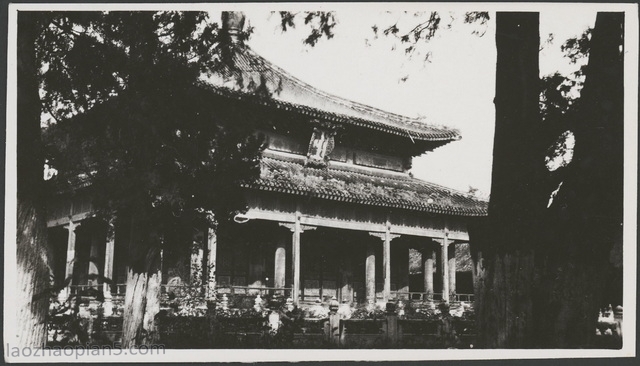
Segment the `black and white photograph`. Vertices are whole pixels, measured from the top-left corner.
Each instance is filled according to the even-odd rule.
[[[417,3],[216,3],[8,4],[5,179],[4,284],[4,360],[10,362],[389,361],[636,357],[638,4]]]

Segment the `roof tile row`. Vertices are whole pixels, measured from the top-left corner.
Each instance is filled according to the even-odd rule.
[[[319,198],[336,201],[433,213],[463,216],[485,216],[487,212],[487,202],[483,200],[434,184],[414,178],[407,174],[383,175],[375,173],[368,174],[344,167],[330,167],[321,169],[304,166],[302,162],[284,158],[264,157],[261,161],[261,174],[259,179],[252,183],[243,184],[246,188]]]
[[[400,115],[359,103],[324,92],[296,78],[284,70],[266,60],[248,47],[239,45],[232,48],[232,66],[225,66],[216,73],[203,80],[202,85],[224,96],[252,102],[289,111],[295,111],[313,118],[321,118],[336,122],[355,125],[425,141],[453,141],[461,138],[459,131],[447,127],[430,124],[423,120]],[[269,97],[258,97],[260,90],[269,92]]]

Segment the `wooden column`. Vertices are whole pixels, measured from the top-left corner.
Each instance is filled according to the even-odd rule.
[[[385,238],[383,244],[383,282],[383,300],[385,303],[389,301],[390,296],[391,272],[391,254],[390,245],[391,241],[388,228],[385,234]]]
[[[453,299],[456,292],[456,257],[455,250],[456,246],[455,243],[450,243],[448,250],[448,265],[449,273],[448,271],[449,281],[449,296]]]
[[[300,289],[300,281],[301,249],[300,245],[301,233],[301,229],[300,225],[299,216],[296,215],[296,221],[293,226],[292,241],[292,278],[293,276],[292,285],[292,297],[294,301],[294,304],[299,305]]]
[[[212,302],[216,301],[217,290],[216,289],[216,281],[217,259],[217,233],[215,227],[209,227],[207,237],[207,247],[208,251],[207,262],[207,281],[205,293],[205,298],[207,302]]]
[[[449,263],[448,250],[449,243],[448,236],[448,232],[445,227],[445,232],[442,239],[441,244],[441,264],[442,272],[441,270],[442,278],[442,291],[443,301],[448,304],[450,299],[449,298],[449,276],[448,261]]]
[[[434,265],[436,261],[436,253],[433,249],[433,245],[430,241],[430,243],[426,244],[422,252],[423,269],[424,283],[424,290],[427,295],[427,299],[433,299],[434,287],[433,275],[434,271]]]
[[[353,295],[352,272],[352,257],[348,254],[341,257],[341,284],[339,300],[340,301],[346,300],[350,302],[353,301]]]
[[[66,286],[64,290],[62,290],[58,298],[63,301],[66,301],[70,294],[70,290],[69,286],[72,285],[72,281],[75,258],[75,253],[76,235],[75,231],[78,226],[80,226],[80,222],[74,222],[70,221],[68,225],[64,226],[68,231],[68,236],[67,251],[65,271],[65,282],[68,281]]]
[[[375,267],[375,244],[372,242],[368,242],[366,247],[365,278],[366,297],[367,301],[375,303],[376,297],[376,290]]]
[[[292,297],[294,304],[298,305],[299,301],[301,284],[300,276],[301,260],[301,234],[306,230],[314,230],[316,227],[299,224],[301,216],[298,209],[294,223],[280,223],[280,225],[289,229],[292,233]]]
[[[397,287],[398,285],[397,292],[409,292],[409,248],[404,242],[399,247],[397,252],[400,261],[398,271],[398,275],[399,277]]]
[[[383,240],[383,299],[386,303],[390,298],[391,272],[391,241],[395,238],[399,237],[399,235],[392,235],[390,232],[390,225],[388,220],[385,228],[385,232],[381,233],[377,232],[370,232],[369,234]],[[373,284],[374,302],[375,300],[375,275],[374,278],[374,286]],[[375,274],[375,264],[374,262],[373,266]],[[369,285],[369,281],[367,279],[367,286]],[[366,258],[369,259],[369,253]],[[375,253],[373,257],[375,261]],[[370,273],[368,269],[366,273]],[[368,294],[367,297],[369,299]]]
[[[276,245],[275,255],[274,262],[274,287],[279,288],[285,288],[286,272],[286,255],[285,242],[284,238],[278,238],[278,241]],[[278,294],[284,295],[284,291],[277,291]]]
[[[115,282],[113,270],[114,263],[115,247],[115,218],[111,217],[108,222],[107,227],[105,249],[103,277],[114,282]],[[105,299],[111,299],[111,285],[108,281],[104,281],[103,286],[103,292]]]

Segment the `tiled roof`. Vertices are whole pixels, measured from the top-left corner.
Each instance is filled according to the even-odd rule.
[[[457,130],[427,123],[423,120],[388,112],[321,91],[295,77],[263,58],[246,45],[237,45],[231,48],[231,58],[233,67],[224,67],[203,80],[201,84],[222,95],[270,106],[281,109],[295,111],[313,118],[321,118],[335,122],[354,125],[379,130],[384,132],[408,137],[415,140],[448,142],[462,138]],[[261,98],[256,95],[261,88],[269,94],[269,98]]]
[[[463,216],[485,216],[487,212],[487,202],[444,187],[414,178],[405,173],[386,172],[342,164],[332,164],[324,169],[305,167],[303,158],[268,155],[262,158],[260,179],[252,183],[244,184],[246,188],[320,198],[330,200],[376,206],[403,209],[433,213]]]

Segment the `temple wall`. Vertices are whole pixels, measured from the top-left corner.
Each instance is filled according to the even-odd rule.
[[[354,151],[355,160],[354,163],[358,165],[396,171],[403,171],[403,161],[400,157],[384,155],[370,152]]]
[[[290,137],[275,133],[271,132],[263,131],[258,132],[265,135],[268,148],[277,151],[292,153],[301,155],[306,156],[308,148],[309,141],[304,142],[298,141]]]
[[[405,165],[402,157],[388,155],[337,145],[329,155],[330,160],[354,164],[357,165],[395,171],[403,171]],[[259,131],[266,136],[268,148],[272,150],[306,156],[308,151],[309,141],[299,141],[295,139],[269,131]]]

